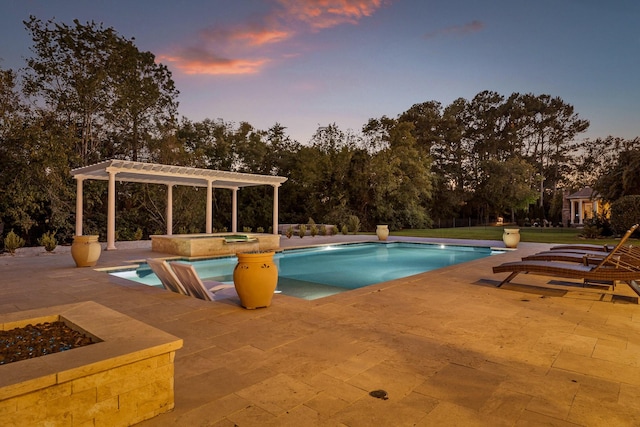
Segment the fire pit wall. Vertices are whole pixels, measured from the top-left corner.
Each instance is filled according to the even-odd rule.
[[[3,425],[94,425],[129,426],[168,411],[174,407],[174,352],[182,347],[182,340],[94,302],[75,304],[15,313],[0,316],[0,328],[6,330],[44,322],[62,321],[72,328],[95,337],[97,343],[58,353],[12,363],[0,366],[0,419]]]

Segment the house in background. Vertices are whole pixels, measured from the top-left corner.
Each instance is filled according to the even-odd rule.
[[[591,187],[585,187],[580,190],[569,195],[565,194],[563,202],[563,223],[575,227],[579,227],[584,225],[585,220],[591,219],[598,215],[609,215],[609,204],[603,201],[599,196]]]

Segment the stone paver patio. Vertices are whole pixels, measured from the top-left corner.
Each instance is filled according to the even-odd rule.
[[[490,267],[550,247],[542,244],[521,244],[518,250],[309,302],[277,293],[268,309],[244,310],[237,301],[207,302],[136,284],[129,285],[91,268],[75,268],[67,247],[57,249],[58,254],[33,253],[29,256],[0,256],[0,313],[4,313],[92,300],[185,340],[175,359],[175,410],[140,424],[146,426],[495,426],[640,426],[640,306],[632,302],[634,294],[621,283],[614,292],[587,288],[554,286],[550,278],[523,274],[501,289],[494,286],[507,274],[493,275]],[[148,243],[142,247],[103,252],[97,267],[108,267],[163,254],[152,253]],[[282,239],[282,246],[317,244],[330,238]],[[379,389],[389,392],[387,401],[371,397],[368,392]],[[352,239],[363,240],[374,236],[335,236],[336,240]],[[503,242],[487,242],[501,248]]]

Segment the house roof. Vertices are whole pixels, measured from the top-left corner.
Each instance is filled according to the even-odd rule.
[[[587,186],[572,194],[567,197],[569,199],[588,199],[590,200],[599,198],[599,196],[592,188]]]
[[[287,177],[243,173],[188,167],[129,161],[112,159],[92,165],[71,170],[71,175],[77,179],[108,180],[110,173],[115,173],[117,181],[201,187],[207,187],[210,180],[214,188],[234,188],[263,185],[279,186],[286,181]]]

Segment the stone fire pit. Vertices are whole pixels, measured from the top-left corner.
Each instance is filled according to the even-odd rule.
[[[62,321],[72,328],[96,338],[96,342],[90,345],[0,366],[0,417],[4,425],[86,425],[128,426],[145,420],[172,409],[174,405],[174,352],[182,347],[182,340],[178,338],[94,302],[73,304],[0,315],[0,329],[8,330],[38,323]]]

